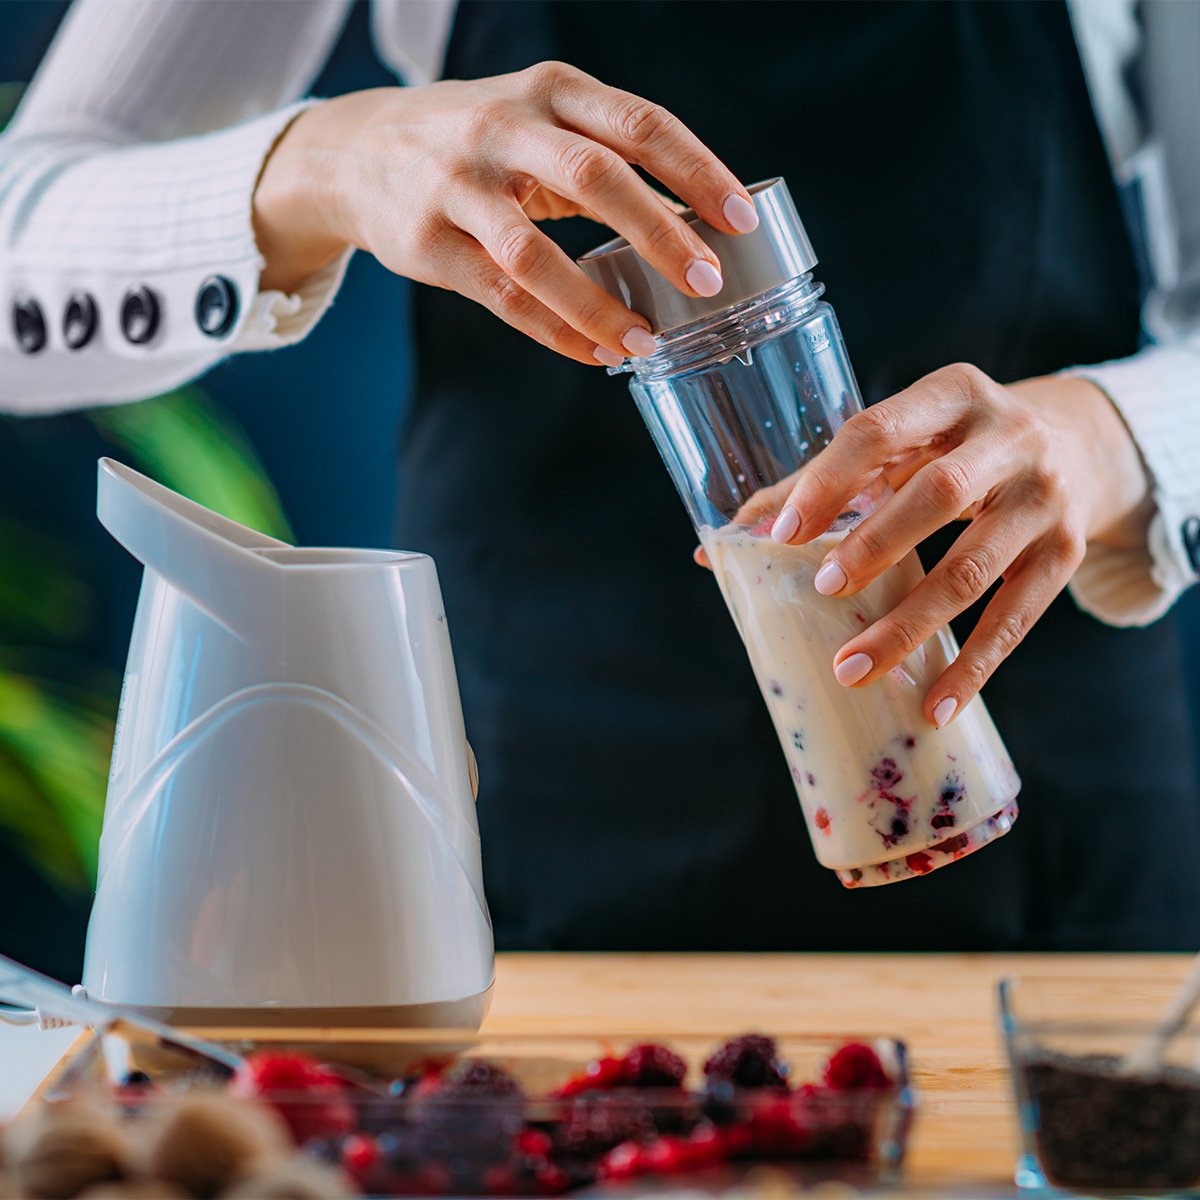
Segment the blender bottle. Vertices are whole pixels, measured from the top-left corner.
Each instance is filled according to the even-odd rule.
[[[922,569],[914,552],[851,598],[825,597],[814,589],[814,575],[833,544],[891,494],[883,480],[856,501],[823,536],[804,546],[778,545],[769,536],[774,510],[764,512],[760,492],[806,466],[862,403],[833,311],[811,273],[816,259],[783,179],[750,188],[761,221],[755,231],[735,237],[715,231],[692,213],[684,217],[719,256],[725,284],[718,297],[686,297],[642,260],[623,238],[611,241],[578,260],[591,278],[651,321],[658,351],[613,370],[630,374],[630,389],[686,505],[748,653],[785,754],[818,860],[850,887],[875,885],[920,875],[962,857],[1006,833],[1016,818],[1019,780],[982,700],[976,696],[945,729],[932,728],[922,713],[922,697],[958,652],[952,634],[944,628],[886,676],[863,688],[843,688],[834,677],[831,661],[843,644],[894,607],[920,581]]]

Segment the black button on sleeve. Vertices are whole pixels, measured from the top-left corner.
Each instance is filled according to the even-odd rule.
[[[230,332],[236,321],[239,309],[238,288],[224,276],[210,276],[203,281],[197,294],[195,305],[195,317],[197,325],[205,335],[215,338],[224,337]]]
[[[1193,570],[1200,573],[1200,516],[1193,515],[1187,518],[1182,525],[1181,533],[1184,546]]]
[[[47,345],[47,328],[43,312],[39,304],[31,298],[25,297],[14,301],[11,315],[13,332],[17,345],[21,352],[31,355],[40,351]]]
[[[85,292],[76,292],[70,296],[63,315],[63,334],[65,343],[70,350],[79,350],[86,346],[92,339],[97,331],[99,320],[97,305],[93,297]]]
[[[155,336],[159,328],[161,317],[161,305],[157,295],[150,287],[142,286],[130,290],[123,300],[120,317],[122,331],[126,339],[132,344],[141,345],[149,343]]]

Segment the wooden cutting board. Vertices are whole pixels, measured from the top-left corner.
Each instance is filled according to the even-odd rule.
[[[1143,978],[1169,984],[1183,979],[1190,959],[1183,955],[617,955],[520,954],[499,956],[494,1005],[484,1028],[493,1033],[619,1033],[623,1031],[670,1034],[759,1031],[798,1035],[887,1034],[908,1042],[920,1104],[905,1174],[904,1195],[957,1197],[1011,1194],[1018,1130],[997,1023],[996,984],[1005,975],[1045,975],[1102,980],[1106,977]]]
[[[719,1037],[754,1031],[797,1037],[816,1035],[835,1039],[866,1035],[891,1035],[907,1041],[920,1105],[905,1171],[904,1196],[971,1198],[1011,1196],[1017,1141],[1016,1121],[997,1023],[996,984],[1005,975],[1063,976],[1101,982],[1106,978],[1142,979],[1161,987],[1182,981],[1191,959],[1181,955],[838,955],[505,954],[498,956],[493,1006],[483,1031],[495,1035],[564,1035],[584,1038],[627,1035]],[[339,1030],[321,1031],[334,1040]]]

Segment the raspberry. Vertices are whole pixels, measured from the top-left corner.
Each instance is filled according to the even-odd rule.
[[[908,866],[915,874],[920,875],[930,872],[933,868],[933,863],[928,853],[916,852],[907,856],[905,861]]]
[[[231,1082],[229,1090],[235,1096],[262,1099],[275,1108],[287,1124],[297,1145],[303,1145],[314,1138],[331,1137],[349,1132],[354,1127],[354,1112],[345,1097],[343,1082],[315,1059],[305,1054],[259,1051],[248,1057]]]
[[[645,1169],[662,1174],[670,1174],[682,1172],[692,1168],[686,1140],[679,1137],[666,1135],[658,1137],[644,1148],[642,1161]]]
[[[809,1146],[809,1133],[805,1125],[798,1117],[791,1095],[778,1095],[769,1098],[765,1097],[755,1103],[749,1122],[752,1147],[757,1154],[771,1158],[794,1157],[803,1153]]]
[[[656,1044],[641,1044],[630,1049],[625,1057],[625,1082],[632,1086],[642,1088],[677,1088],[681,1086],[687,1072],[686,1062],[667,1047]]]
[[[551,1094],[552,1098],[567,1098],[587,1091],[600,1090],[607,1090],[626,1083],[625,1059],[611,1056],[605,1056],[589,1063],[583,1074],[574,1076]]]
[[[600,1166],[600,1178],[614,1182],[627,1180],[638,1174],[643,1169],[643,1147],[639,1142],[627,1141],[616,1146],[605,1155]]]
[[[546,1158],[552,1152],[553,1146],[552,1140],[549,1135],[539,1129],[525,1128],[516,1136],[516,1148],[519,1153],[535,1158]]]
[[[778,1058],[775,1040],[766,1036],[750,1034],[729,1041],[714,1053],[705,1063],[703,1069],[707,1084],[727,1083],[744,1088],[786,1088],[787,1065]]]
[[[847,1043],[834,1052],[824,1068],[824,1079],[827,1086],[835,1091],[880,1090],[890,1088],[892,1084],[877,1053],[870,1046],[860,1043]]]
[[[381,1162],[382,1155],[375,1139],[369,1135],[352,1134],[343,1141],[341,1149],[341,1164],[362,1188],[368,1187],[367,1181],[375,1167]]]

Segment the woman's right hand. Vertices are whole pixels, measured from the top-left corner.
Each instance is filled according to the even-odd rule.
[[[397,274],[462,293],[539,342],[579,362],[615,365],[626,355],[646,355],[655,349],[647,321],[587,279],[563,251],[533,225],[533,220],[581,214],[594,218],[623,235],[648,262],[687,295],[714,296],[722,286],[719,261],[711,250],[629,164],[639,165],[688,203],[707,223],[726,233],[749,232],[758,222],[748,191],[676,117],[651,102],[605,85],[569,65],[549,61],[509,76],[353,93],[323,102],[301,113],[281,137],[265,164],[254,198],[255,230],[264,259],[263,288],[292,290],[350,245],[364,249]]]

